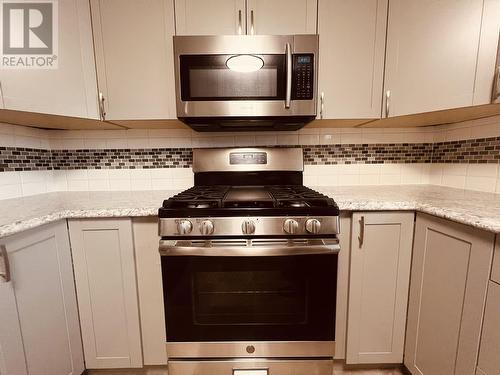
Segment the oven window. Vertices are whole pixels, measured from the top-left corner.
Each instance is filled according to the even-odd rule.
[[[201,325],[267,325],[272,324],[279,325],[304,324],[307,320],[307,280],[302,276],[294,277],[294,273],[278,270],[261,270],[255,271],[242,271],[225,272],[215,271],[194,272],[193,277],[193,296],[194,300],[193,309],[194,324]]]
[[[334,340],[337,256],[332,254],[279,257],[162,257],[162,268],[164,285],[167,340],[171,342],[188,341],[283,340],[309,341]]]
[[[181,96],[183,101],[234,100],[285,100],[285,55],[257,55],[263,62],[263,66],[256,71],[242,72],[229,69],[226,62],[235,55],[181,55],[180,62]]]

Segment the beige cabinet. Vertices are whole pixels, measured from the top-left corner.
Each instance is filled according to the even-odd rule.
[[[317,26],[317,6],[318,0],[247,0],[247,34],[272,35],[303,34],[316,34]]]
[[[362,212],[353,214],[352,220],[350,272],[346,364],[375,363],[402,363],[405,334],[405,330],[413,234],[414,212]]]
[[[318,24],[319,42],[319,76],[318,83],[319,87],[318,118],[330,119],[380,118],[382,106],[386,29],[388,0],[319,0]]]
[[[488,292],[481,338],[480,352],[478,362],[477,375],[495,375],[500,373],[500,284],[490,281],[488,288]]]
[[[491,275],[491,280],[495,281],[496,283],[500,284],[500,235],[497,235],[495,250]]]
[[[478,353],[482,319],[494,244],[494,234],[424,214],[418,214],[416,222],[406,340],[404,363],[412,374],[435,375],[474,374]]]
[[[500,30],[500,0],[484,0],[483,13],[481,32],[478,55],[474,93],[473,104],[476,105],[486,104],[492,101],[499,103],[500,87],[500,58],[499,42]],[[495,74],[499,77],[495,81]],[[492,86],[496,83],[496,87]]]
[[[391,0],[389,5],[384,95],[384,110],[386,116],[397,116],[459,107],[472,106],[474,98],[474,90],[483,12],[483,0]],[[490,75],[493,79],[493,70]]]
[[[74,267],[86,368],[90,369],[107,368],[127,368],[142,367],[141,343],[132,230],[130,218],[122,219],[76,220],[69,221]]]
[[[97,89],[89,5],[87,1],[73,0],[66,0],[56,2],[59,16],[56,30],[58,35],[57,69],[0,69],[0,89],[2,96],[2,107],[7,109],[97,119],[99,118]]]
[[[217,0],[213,1],[197,0],[175,0],[176,35],[216,35],[251,34],[270,35],[305,34],[315,34],[317,18],[317,0]]]
[[[162,365],[167,363],[166,348],[166,333],[163,294],[163,287],[161,265],[161,258],[158,249],[159,240],[158,231],[158,218],[138,218],[133,220],[133,228],[134,244],[136,252],[136,263],[142,340],[144,365]]]
[[[99,90],[102,95],[103,117],[108,120],[147,119],[165,119],[176,118],[175,99],[173,46],[174,20],[173,2],[168,0],[135,1],[131,0],[91,0],[92,18]]]
[[[335,359],[345,359],[346,344],[347,324],[348,295],[349,293],[349,269],[351,246],[351,231],[350,231],[352,219],[350,212],[341,212],[340,221],[340,227],[342,228],[339,235],[340,247],[340,251],[338,255],[337,274],[337,289],[335,327]]]
[[[221,35],[246,34],[246,0],[214,0],[210,1],[200,0],[175,0],[175,13],[176,35]]]
[[[27,375],[26,361],[23,350],[23,345],[21,328],[19,324],[19,318],[12,281],[5,281],[3,278],[0,282],[0,313],[0,375]]]
[[[5,250],[1,260],[1,268],[5,269],[7,259],[10,266],[10,281],[0,277],[0,374],[5,375],[43,374],[58,375],[80,375],[84,370],[83,357],[70,247],[65,220],[0,240]]]

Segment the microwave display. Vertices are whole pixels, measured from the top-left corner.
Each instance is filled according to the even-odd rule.
[[[314,87],[313,83],[314,79],[314,60],[313,62],[314,56],[311,54],[294,54],[293,58],[292,99],[299,100],[308,100],[313,99],[313,91]]]

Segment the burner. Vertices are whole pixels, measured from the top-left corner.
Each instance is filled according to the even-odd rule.
[[[163,209],[185,210],[177,212],[177,216],[186,216],[186,210],[191,211],[190,215],[196,215],[199,210],[199,215],[209,215],[220,216],[237,214],[235,210],[240,210],[240,215],[249,210],[259,210],[258,214],[289,214],[301,212],[307,214],[313,209],[321,209],[336,208],[335,202],[330,198],[302,185],[280,185],[258,186],[232,186],[222,185],[206,186],[202,185],[193,187],[169,199],[164,201]]]
[[[281,201],[280,204],[281,207],[308,207],[309,205],[304,201]]]

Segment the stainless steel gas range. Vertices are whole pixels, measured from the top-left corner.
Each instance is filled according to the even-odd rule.
[[[169,375],[292,375],[331,375],[335,348],[335,319],[339,218],[339,209],[333,199],[303,186],[303,157],[301,148],[246,148],[242,149],[194,149],[193,160],[195,186],[165,201],[159,211],[159,225],[166,322],[166,348],[169,359]]]

